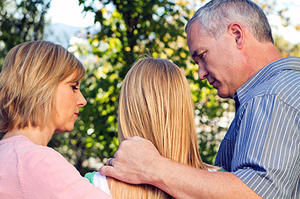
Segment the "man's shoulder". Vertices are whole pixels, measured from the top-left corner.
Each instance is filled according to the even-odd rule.
[[[267,94],[286,94],[287,91],[291,92],[296,91],[295,89],[300,87],[300,69],[299,71],[291,70],[283,70],[279,73],[278,73],[270,78],[270,79],[262,83],[262,86]]]
[[[283,70],[279,73],[278,73],[254,88],[249,92],[248,99],[259,97],[268,97],[269,99],[273,98],[275,99],[276,98],[281,101],[287,104],[289,104],[300,110],[300,71],[292,70]]]

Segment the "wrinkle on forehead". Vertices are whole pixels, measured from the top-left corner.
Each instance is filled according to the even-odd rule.
[[[194,22],[189,29],[187,35],[187,41],[191,56],[193,57],[198,54],[198,51],[202,51],[206,50],[205,45],[206,41],[207,41],[210,39],[214,39],[208,31],[204,28],[197,22],[197,24]]]

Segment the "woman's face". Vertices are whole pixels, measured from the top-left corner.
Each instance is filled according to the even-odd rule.
[[[87,102],[86,101],[84,97],[80,91],[80,82],[72,82],[73,76],[76,74],[72,74],[64,80],[63,81],[59,83],[56,93],[55,104],[56,102],[56,112],[53,117],[53,123],[55,131],[56,132],[68,132],[73,130],[75,121],[78,117],[79,112],[79,108],[85,106]]]

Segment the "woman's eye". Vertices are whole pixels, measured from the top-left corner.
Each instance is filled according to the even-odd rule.
[[[74,86],[71,86],[73,90],[78,90],[80,88],[76,85],[72,85]]]

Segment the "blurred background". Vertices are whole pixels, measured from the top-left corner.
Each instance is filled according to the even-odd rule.
[[[194,0],[22,0],[0,0],[0,67],[7,52],[14,46],[24,41],[37,40],[48,40],[62,45],[77,56],[85,65],[87,74],[81,85],[82,92],[89,103],[80,112],[80,117],[73,131],[69,133],[55,135],[49,145],[57,150],[67,158],[82,174],[99,168],[108,158],[112,156],[118,147],[117,132],[117,111],[120,88],[124,77],[134,62],[140,57],[144,55],[169,59],[185,70],[193,96],[200,153],[202,158],[205,162],[213,164],[220,142],[227,130],[234,115],[234,106],[232,100],[219,98],[215,89],[210,86],[207,81],[199,81],[196,68],[189,55],[184,28],[187,21],[201,5],[208,1]],[[283,57],[290,56],[300,56],[300,1],[290,0],[256,0],[255,2],[263,8],[271,24],[276,46]]]

